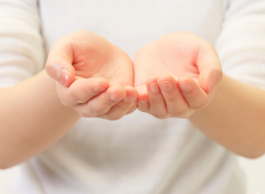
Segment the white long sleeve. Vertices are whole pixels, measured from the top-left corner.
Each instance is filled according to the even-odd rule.
[[[138,110],[117,121],[110,121],[94,118],[80,119],[72,129],[58,142],[42,153],[28,161],[6,171],[2,184],[6,194],[18,193],[23,194],[122,194],[224,194],[245,193],[245,184],[243,175],[237,163],[235,155],[205,136],[187,120],[174,118],[170,119],[160,120]],[[43,43],[46,47],[46,52],[50,49],[54,42],[65,35],[78,30],[89,30],[99,34],[121,48],[133,58],[138,49],[147,43],[156,39],[166,34],[178,31],[189,31],[207,40],[216,47],[221,60],[224,72],[233,78],[243,82],[265,88],[265,0],[257,0],[143,0],[126,1],[122,0],[82,0],[78,1],[70,0],[0,0],[0,87],[8,87],[30,77],[43,68],[44,56]]]
[[[34,0],[0,0],[0,88],[12,86],[26,79],[31,77],[38,72],[43,69],[44,63],[44,55],[43,40],[41,34],[39,13],[38,10],[38,1]]]
[[[226,13],[225,16],[221,33],[216,43],[216,47],[222,64],[223,70],[227,75],[246,84],[254,85],[259,87],[265,89],[265,0],[232,0]]]

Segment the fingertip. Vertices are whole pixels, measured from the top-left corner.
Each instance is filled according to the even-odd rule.
[[[138,95],[137,102],[137,106],[138,110],[142,111],[143,112],[149,112],[149,108],[148,95],[146,94],[141,93]]]
[[[136,89],[138,93],[138,98],[139,100],[143,99],[145,102],[145,99],[149,99],[148,98],[147,86],[145,85],[139,85],[141,86],[137,86]]]
[[[63,85],[67,87],[69,87],[71,85],[69,80],[70,78],[70,74],[66,69],[62,68],[63,69],[59,70],[57,77],[58,80],[57,81]]]
[[[185,77],[181,77],[183,78],[179,78],[177,82],[177,84],[179,88],[182,93],[186,93],[191,92],[194,86],[194,80],[190,79],[192,78]]]
[[[132,86],[124,86],[124,87],[126,91],[126,96],[132,96],[137,97],[138,95],[138,91]]]
[[[124,86],[124,87],[126,91],[126,95],[123,100],[124,102],[129,103],[133,101],[135,101],[136,97],[137,99],[138,94],[137,90],[133,87],[129,85],[128,86]]]
[[[176,82],[175,78],[171,75],[169,74],[165,74],[161,76],[157,79],[159,80],[157,81],[162,92],[169,92],[173,90],[175,88]]]
[[[122,100],[126,95],[126,91],[124,87],[119,84],[115,84],[111,85],[108,89],[108,91],[110,100],[114,101],[115,102]]]
[[[102,92],[106,90],[110,87],[109,85],[109,81],[106,79],[102,77],[97,77],[95,78],[90,78],[88,79],[93,79],[94,82],[92,88],[94,92],[98,93]]]
[[[139,94],[137,100],[137,106],[140,111],[147,112],[149,111],[149,106],[148,95],[143,93],[141,94]]]
[[[146,94],[142,94],[140,95],[139,96],[139,102],[144,104],[148,102],[148,95]]]
[[[53,78],[53,79],[66,87],[69,87],[75,80],[75,70],[73,69],[67,69],[60,65],[50,63],[48,64],[47,64],[45,69],[48,75]]]
[[[158,78],[159,77],[155,75],[150,77],[146,80],[147,93],[148,92],[157,93],[159,92],[159,86],[157,82]]]

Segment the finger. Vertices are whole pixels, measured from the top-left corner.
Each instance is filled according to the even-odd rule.
[[[97,116],[102,115],[108,112],[111,108],[113,106],[119,102],[126,96],[126,92],[124,88],[124,87],[119,84],[113,84],[104,92],[103,92],[99,95],[91,99],[85,104],[81,104],[76,106],[77,111],[79,112],[81,116],[86,117],[93,117]]]
[[[143,112],[148,112],[149,114],[149,103],[147,91],[146,85],[141,85],[136,88],[138,92],[137,105],[139,110]]]
[[[185,77],[181,77],[183,78],[178,79],[177,84],[180,89],[190,108],[194,109],[198,109],[203,107],[207,105],[209,100],[208,101],[208,97],[204,90],[200,87],[198,83],[197,83],[191,78]]]
[[[102,77],[97,77],[93,78],[86,79],[82,78],[78,78],[75,82],[74,80],[73,84],[68,88],[59,85],[58,88],[58,93],[60,93],[65,102],[66,102],[70,105],[76,105],[81,103],[85,103],[92,98],[98,95],[109,87],[109,83],[108,80]]]
[[[207,93],[211,92],[214,87],[217,83],[221,81],[222,77],[222,73],[221,64],[218,55],[216,51],[212,45],[208,43],[205,43],[200,46],[198,54],[196,63],[198,67],[200,72],[199,81],[200,87]]]
[[[136,99],[133,104],[133,105],[126,113],[126,115],[130,114],[136,110],[137,106],[137,99]]]
[[[107,119],[110,120],[117,120],[123,117],[127,112],[133,105],[137,98],[138,93],[136,89],[134,87],[130,86],[124,86],[124,87],[126,91],[126,95],[123,100],[122,100],[118,103],[112,107],[111,108],[106,114]]]
[[[147,85],[148,97],[150,105],[150,113],[154,116],[158,118],[164,118],[168,116],[168,110],[167,112],[165,101],[163,96],[159,88],[159,86],[157,82],[158,76],[150,76],[152,77],[148,78],[146,85]]]
[[[177,117],[182,115],[189,110],[189,107],[187,103],[183,97],[180,91],[177,86],[177,83],[174,77],[168,74],[167,74],[159,77],[158,82],[162,92],[163,97],[165,100],[166,104],[166,108],[169,114],[174,117],[174,116]]]
[[[73,57],[73,53],[71,44],[66,38],[62,38],[54,44],[51,50],[50,50],[48,58],[46,64],[46,71],[49,76],[63,85],[67,87],[68,87],[74,82],[75,78],[75,71],[72,65]]]

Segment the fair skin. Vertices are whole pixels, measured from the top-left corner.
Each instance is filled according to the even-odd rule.
[[[134,61],[135,74],[140,76],[135,76],[135,86],[139,92],[138,109],[161,119],[173,117],[178,118],[187,118],[205,134],[212,139],[235,153],[248,158],[256,158],[264,154],[265,150],[265,145],[264,140],[265,136],[264,129],[265,123],[264,119],[265,111],[265,91],[256,87],[243,84],[225,75],[216,87],[214,92],[210,90],[214,87],[207,81],[211,75],[218,81],[222,78],[217,54],[211,46],[203,40],[189,33],[176,33],[167,35],[141,48],[136,55]],[[180,53],[177,55],[169,55],[172,53]],[[192,65],[196,63],[197,69]],[[197,47],[197,52],[192,51]],[[144,77],[149,77],[145,82]]]
[[[189,117],[189,120],[205,134],[212,139],[233,152],[239,155],[249,158],[256,158],[262,156],[265,151],[265,130],[264,132],[265,121],[264,117],[265,113],[265,105],[264,101],[265,97],[265,91],[257,87],[244,84],[229,77],[224,75],[222,80],[215,88],[215,94],[213,99],[208,106],[198,111]]]
[[[54,81],[47,75],[45,71],[43,71],[33,77],[18,84],[16,86],[0,90],[0,124],[1,122],[0,131],[0,168],[2,169],[14,166],[28,159],[42,151],[57,141],[77,122],[80,117],[73,109],[62,105],[58,97]]]
[[[47,73],[62,84],[57,83],[58,96],[63,104],[72,108],[83,117],[96,117],[111,120],[116,120],[121,118],[126,114],[133,112],[136,108],[137,91],[133,86],[133,64],[130,58],[125,52],[102,37],[94,33],[85,31],[80,31],[64,37],[55,43],[51,50],[48,58],[46,67]]]
[[[193,34],[188,32],[177,32],[162,37],[157,40],[142,47],[137,53],[134,60],[135,78],[135,86],[139,93],[138,109],[161,119],[173,117],[178,118],[187,118],[199,109],[208,105],[213,97],[213,88],[222,78],[222,72],[220,62],[217,54],[215,50],[208,42]],[[192,87],[195,93],[191,94],[190,90]]]
[[[236,153],[250,158],[257,157],[264,153],[265,147],[262,142],[265,135],[261,127],[265,124],[260,116],[265,114],[265,107],[262,99],[265,92],[260,89],[240,83],[224,75],[223,80],[219,61],[216,52],[209,43],[190,33],[176,33],[168,35],[146,45],[137,52],[134,62],[134,71],[132,62],[126,53],[100,36],[90,32],[77,32],[61,39],[51,48],[46,67],[47,73],[56,81],[56,85],[44,71],[33,77],[15,86],[0,91],[0,121],[1,125],[0,132],[0,168],[7,168],[20,163],[39,153],[57,141],[77,122],[80,117],[95,117],[112,120],[116,120],[134,111],[138,105],[139,110],[149,113],[158,118],[188,118],[202,131],[211,138]],[[175,51],[182,51],[176,58]],[[16,117],[16,122],[12,122],[12,117]],[[249,117],[248,112],[253,114]],[[252,121],[256,122],[254,127]]]
[[[58,65],[62,65],[69,73],[68,80],[64,79],[68,75],[59,74],[61,81],[66,86],[54,82],[47,74],[45,70],[33,77],[20,83],[13,87],[0,90],[0,153],[0,169],[11,167],[25,161],[44,150],[60,139],[80,118],[80,116],[95,117],[111,120],[116,120],[136,109],[137,90],[132,87],[133,83],[133,69],[132,62],[126,53],[100,36],[90,32],[81,32],[61,39],[53,46],[50,52],[47,63],[47,71],[57,79],[58,72],[56,72]],[[67,44],[73,40],[74,44]],[[82,74],[90,75],[90,78],[87,77]],[[83,39],[92,41],[84,42]],[[83,61],[87,62],[84,67]],[[74,46],[75,50],[71,50]]]

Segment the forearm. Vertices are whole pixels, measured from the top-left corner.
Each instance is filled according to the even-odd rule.
[[[265,118],[264,120],[265,112],[265,91],[256,87],[243,84],[229,77],[224,75],[223,79],[216,87],[214,97],[212,101],[207,107],[200,110],[190,117],[190,121],[209,137],[235,153],[246,157],[253,158],[260,156],[265,152]]]
[[[77,122],[80,117],[75,111],[61,104],[56,91],[55,82],[48,76],[44,70],[41,73],[13,87],[0,90],[0,139],[0,168],[7,168],[22,162],[39,153],[54,143],[59,139]]]

